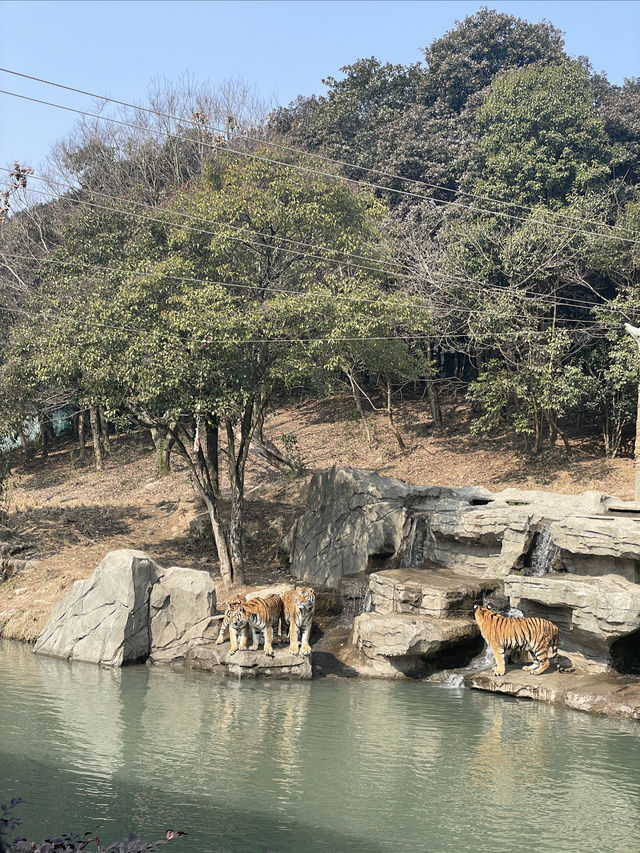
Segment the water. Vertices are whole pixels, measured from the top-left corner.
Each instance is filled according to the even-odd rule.
[[[525,574],[532,576],[542,576],[553,571],[554,563],[559,551],[558,547],[553,543],[549,526],[544,526],[538,535],[536,543],[531,555],[531,566],[525,569]]]
[[[16,810],[24,818],[24,833],[34,838],[71,829],[83,831],[99,825],[103,844],[134,830],[151,841],[162,836],[167,827],[190,832],[170,847],[190,853],[300,853],[416,853],[547,851],[570,853],[636,853],[640,836],[640,730],[637,723],[613,721],[547,705],[423,683],[331,679],[296,683],[220,681],[206,674],[135,667],[115,671],[33,656],[26,646],[0,642],[0,802],[18,794],[27,801]]]

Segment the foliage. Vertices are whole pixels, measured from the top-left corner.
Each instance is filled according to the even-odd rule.
[[[75,853],[84,850],[104,851],[104,853],[150,853],[169,843],[169,830],[166,834],[167,838],[151,843],[143,841],[133,834],[126,841],[114,842],[106,846],[102,846],[99,838],[89,831],[81,835],[74,833],[65,833],[57,837],[49,838],[39,842],[31,842],[22,837],[17,837],[6,846],[6,840],[3,847],[3,836],[14,832],[22,822],[11,813],[13,809],[22,802],[22,798],[13,798],[8,806],[2,803],[0,821],[0,850],[9,853]],[[177,833],[176,837],[185,833]]]

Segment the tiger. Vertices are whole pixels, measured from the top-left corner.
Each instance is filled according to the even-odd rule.
[[[559,631],[557,626],[547,619],[536,617],[511,617],[503,616],[484,606],[474,605],[474,616],[483,637],[491,649],[495,657],[496,665],[493,671],[494,675],[502,677],[505,673],[505,654],[517,648],[528,650],[534,658],[534,663],[522,667],[534,675],[540,675],[550,667],[550,657],[556,660],[558,651]]]
[[[236,609],[230,623],[230,630],[240,630],[241,627],[248,626],[252,634],[252,644],[249,648],[253,651],[258,649],[261,636],[264,636],[264,650],[266,655],[270,657],[274,656],[273,646],[274,630],[278,625],[282,617],[283,611],[282,598],[276,594],[270,594],[264,598],[256,597],[244,601]]]
[[[315,606],[315,593],[311,587],[300,587],[285,592],[282,597],[284,616],[284,620],[289,626],[289,636],[290,640],[289,651],[293,654],[298,654],[300,650],[303,655],[311,655],[309,640]],[[297,642],[300,636],[301,645]]]
[[[245,595],[241,594],[237,594],[235,597],[231,598],[227,604],[218,636],[216,640],[216,644],[222,644],[225,639],[225,635],[230,626],[231,619],[237,607],[245,601]],[[232,632],[229,629],[229,634],[232,647],[234,647],[234,640]],[[245,637],[245,646],[247,638],[249,637]],[[248,628],[246,632],[248,635]]]

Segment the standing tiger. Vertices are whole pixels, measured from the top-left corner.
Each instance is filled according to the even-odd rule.
[[[238,648],[242,649],[246,648],[248,637],[249,629],[247,624],[237,628],[232,629],[231,624],[237,613],[238,608],[245,602],[245,595],[238,594],[228,602],[217,639],[215,644],[222,644],[225,638],[225,634],[228,628],[231,648],[231,653],[234,653]],[[240,640],[237,639],[240,634]]]
[[[246,600],[239,604],[230,622],[230,630],[239,630],[247,625],[251,631],[253,641],[250,650],[257,650],[262,635],[264,639],[264,650],[266,655],[270,657],[274,656],[273,646],[274,628],[277,628],[283,614],[283,605],[281,597],[276,594],[270,594],[264,598],[256,597]]]
[[[315,605],[315,595],[313,589],[309,587],[301,587],[284,592],[282,598],[284,613],[284,620],[288,623],[290,642],[289,650],[293,655],[301,651],[303,655],[311,655],[309,641]],[[299,638],[302,644],[299,645]]]
[[[477,605],[474,608],[474,615],[483,637],[491,649],[495,657],[496,665],[493,671],[496,676],[503,676],[505,672],[505,657],[511,650],[520,649],[528,650],[534,658],[534,663],[522,667],[537,676],[547,670],[550,664],[549,657],[556,658],[558,650],[559,631],[556,625],[547,619],[535,617],[511,617],[503,616],[486,607]]]

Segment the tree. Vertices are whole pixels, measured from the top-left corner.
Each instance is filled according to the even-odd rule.
[[[608,139],[603,120],[597,116],[593,101],[593,91],[588,72],[575,61],[556,65],[526,68],[507,73],[495,81],[476,115],[478,130],[477,159],[468,176],[474,192],[525,205],[541,203],[559,205],[593,190],[602,190],[613,175],[613,168],[621,160],[621,150]]]

